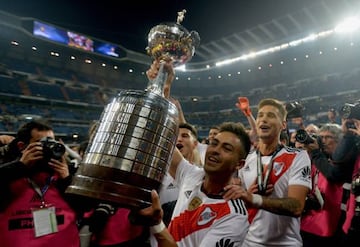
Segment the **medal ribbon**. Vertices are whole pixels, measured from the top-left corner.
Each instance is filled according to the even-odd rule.
[[[277,149],[276,150],[272,155],[269,163],[265,173],[265,175],[263,178],[264,168],[261,161],[261,154],[259,150],[257,150],[257,178],[259,194],[263,195],[266,191],[267,185],[268,185],[268,181],[270,176],[270,172],[272,171],[274,159],[275,157],[283,147],[282,145],[278,145]]]

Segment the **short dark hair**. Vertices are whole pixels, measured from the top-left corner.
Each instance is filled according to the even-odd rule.
[[[245,158],[248,154],[250,152],[251,144],[250,138],[243,124],[239,123],[231,122],[225,122],[220,125],[219,126],[219,133],[224,132],[230,132],[236,135],[240,140],[243,146],[244,150],[243,149],[244,153],[243,158]]]
[[[270,105],[278,109],[280,113],[283,120],[286,120],[287,116],[287,111],[285,106],[284,103],[276,99],[271,98],[267,98],[262,100],[261,100],[258,105],[258,110],[259,110],[264,106]]]
[[[198,136],[196,127],[188,123],[180,123],[179,125],[179,129],[181,128],[185,128],[191,131],[192,134],[197,140]]]
[[[32,136],[31,135],[31,131],[35,129],[39,131],[52,131],[53,129],[52,127],[45,122],[37,120],[33,120],[33,121],[28,122],[21,126],[18,131],[16,137],[17,141],[21,141],[28,144],[29,143]]]
[[[214,125],[209,128],[210,129],[215,129],[219,130],[219,126],[218,125]]]

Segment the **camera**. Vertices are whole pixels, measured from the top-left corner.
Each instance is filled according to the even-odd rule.
[[[295,118],[302,117],[302,112],[304,108],[299,102],[295,101],[296,102],[290,102],[285,105],[287,112],[287,118],[292,119],[290,118]]]
[[[43,156],[45,160],[56,159],[60,161],[65,152],[65,146],[50,137],[45,137],[40,140],[43,148]]]
[[[354,104],[346,103],[341,107],[339,112],[340,112],[341,117],[345,119],[356,119],[360,120],[360,103],[358,102]]]
[[[102,231],[104,228],[110,216],[114,215],[117,209],[113,206],[111,204],[105,203],[99,203],[98,205],[93,212],[89,219],[89,225],[90,231],[94,233],[98,233]]]
[[[348,120],[346,123],[346,127],[349,129],[356,129],[356,127],[354,121],[352,121]]]
[[[321,142],[321,139],[314,135],[309,135],[306,131],[302,129],[297,129],[295,137],[296,141],[306,145],[309,144],[314,143],[315,139],[316,139],[320,147]]]
[[[310,210],[320,210],[323,208],[324,202],[323,196],[318,188],[314,188],[316,189],[311,193],[307,195],[304,208],[304,212],[306,212]]]

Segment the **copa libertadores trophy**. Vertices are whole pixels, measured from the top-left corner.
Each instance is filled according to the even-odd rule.
[[[148,86],[144,91],[134,90],[125,90],[118,94],[103,110],[95,135],[91,139],[82,161],[66,193],[84,199],[84,203],[90,202],[108,202],[128,208],[141,208],[151,205],[151,189],[158,190],[170,163],[177,138],[178,129],[177,125],[178,113],[176,106],[163,97],[163,88],[168,74],[164,69],[161,61],[158,76],[153,80],[148,82]],[[152,28],[148,35],[148,43],[147,52],[152,58],[160,61],[171,59],[175,67],[184,64],[191,59],[200,41],[198,33],[194,31],[190,32],[180,24],[183,20],[186,10],[178,12],[177,22],[160,24]]]

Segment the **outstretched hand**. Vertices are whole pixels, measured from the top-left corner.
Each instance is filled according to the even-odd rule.
[[[163,87],[165,99],[170,97],[170,90],[173,79],[174,81],[175,75],[175,74],[172,61],[170,60],[164,61],[163,59],[162,61],[154,60],[150,67],[150,69],[146,71],[146,74],[149,80],[154,80],[158,75],[161,63],[164,63],[164,71],[167,72],[167,78],[165,83],[164,84],[164,89]]]
[[[235,104],[237,108],[241,110],[244,114],[244,115],[248,117],[249,116],[251,115],[251,111],[249,101],[247,97],[238,97],[238,102]]]

